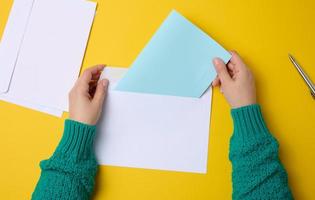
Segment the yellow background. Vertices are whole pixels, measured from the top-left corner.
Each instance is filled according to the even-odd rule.
[[[315,0],[268,0],[254,1],[216,0],[160,0],[156,1],[144,0],[100,0],[85,59],[82,68],[99,63],[121,66],[129,66],[171,10],[175,8],[228,49],[236,49],[243,57],[254,73],[257,82],[258,98],[268,125],[280,143],[280,156],[289,174],[289,181],[296,199],[315,199],[315,165],[315,101],[311,97],[308,90],[287,57],[288,52],[292,53],[315,82],[315,62],[314,58],[315,40]],[[123,200],[127,199],[148,200],[178,200],[231,199],[231,165],[228,159],[229,140],[232,130],[232,123],[229,113],[229,107],[217,88],[213,96],[213,102],[208,167],[208,171],[206,175],[113,167],[101,167],[98,175],[95,199]],[[61,136],[63,129],[63,122],[67,114],[61,119],[0,101],[0,150],[1,154],[0,175],[0,199],[29,199],[40,174],[38,163],[52,154]],[[0,34],[2,33],[12,4],[12,0],[0,0]]]

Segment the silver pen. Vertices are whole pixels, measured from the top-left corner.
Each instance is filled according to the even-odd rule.
[[[307,75],[303,70],[302,68],[297,62],[293,56],[289,54],[289,58],[301,76],[304,80],[308,87],[309,87],[311,94],[315,100],[315,86]]]

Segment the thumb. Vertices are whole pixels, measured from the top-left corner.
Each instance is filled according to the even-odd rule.
[[[222,83],[231,81],[232,80],[230,75],[224,62],[219,58],[214,58],[213,63],[215,67],[215,69],[217,73],[219,78]]]
[[[92,102],[100,106],[102,105],[104,100],[107,93],[108,85],[109,85],[109,81],[106,79],[102,79],[104,80],[99,81],[97,85],[96,89]]]

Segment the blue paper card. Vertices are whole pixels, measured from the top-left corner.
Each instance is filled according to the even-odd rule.
[[[212,61],[213,58],[220,57],[226,64],[232,56],[228,52],[210,37],[176,11],[173,10],[134,62],[124,77],[120,81],[116,87],[116,90],[134,92],[189,97],[201,97],[214,79],[216,74]]]

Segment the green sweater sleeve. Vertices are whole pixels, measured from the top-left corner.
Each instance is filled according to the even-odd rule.
[[[288,185],[287,174],[279,159],[278,152],[279,145],[276,139],[271,134],[267,128],[262,116],[259,105],[252,105],[240,108],[231,110],[234,126],[234,132],[230,141],[230,150],[229,157],[232,164],[233,171],[232,174],[233,190],[232,199],[271,199],[275,200],[282,199],[293,199],[291,192]]]
[[[44,200],[48,199],[61,200],[65,199],[70,200],[70,199],[77,200],[89,199],[93,191],[94,185],[94,178],[96,174],[98,166],[94,155],[93,146],[93,142],[95,134],[95,126],[91,126],[70,120],[66,120],[65,123],[63,136],[59,144],[51,158],[40,163],[41,170],[42,170],[40,178],[32,195],[32,200]]]

